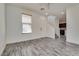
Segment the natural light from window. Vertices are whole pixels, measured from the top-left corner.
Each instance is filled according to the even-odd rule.
[[[26,14],[22,14],[22,33],[32,33],[32,27],[31,29],[32,21],[32,16]]]

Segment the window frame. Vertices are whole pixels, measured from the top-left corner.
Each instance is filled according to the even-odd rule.
[[[27,14],[23,13],[21,15],[21,28],[22,28],[21,32],[22,34],[31,34],[32,32],[32,15]],[[22,20],[22,15],[26,15],[31,16],[31,23],[23,23]],[[26,32],[24,33],[23,30],[23,24],[27,24],[31,26],[31,32],[27,33]]]

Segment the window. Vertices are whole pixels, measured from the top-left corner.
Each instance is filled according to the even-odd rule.
[[[32,27],[31,29],[32,21],[32,16],[24,14],[22,14],[22,33],[32,33]]]

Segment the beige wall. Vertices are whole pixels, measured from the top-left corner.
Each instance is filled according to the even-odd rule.
[[[4,4],[0,4],[0,56],[3,51],[5,47],[5,5]]]
[[[47,37],[55,38],[55,24],[56,16],[50,15],[52,16],[48,16],[47,21],[47,25],[46,28],[47,26],[46,31]]]
[[[66,15],[67,13],[67,32],[66,30],[67,37],[67,41],[73,43],[79,44],[79,7],[71,7],[73,8],[68,8],[67,11]]]
[[[55,32],[60,39],[60,32],[59,23],[59,19],[60,18],[56,17],[55,22]]]
[[[7,30],[7,38],[6,42],[9,43],[13,43],[23,41],[34,39],[42,37],[46,37],[47,36],[46,32],[48,31],[46,28],[47,25],[46,24],[47,22],[45,16],[42,15],[35,12],[22,9],[15,6],[9,5],[7,5],[7,28],[6,26]],[[21,28],[22,30],[21,26],[21,22],[22,18],[21,17],[21,13],[25,13],[32,14],[32,29],[34,31],[30,34],[22,34],[21,31],[22,31]],[[52,31],[53,34],[51,35],[55,35],[54,34]],[[42,29],[42,30],[41,31],[41,29]],[[50,32],[51,32],[51,31],[50,30]],[[54,37],[55,36],[53,36],[53,37]]]

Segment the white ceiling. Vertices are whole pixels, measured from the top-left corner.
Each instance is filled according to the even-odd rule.
[[[25,8],[25,9],[29,8],[28,9],[35,11],[45,14],[47,12],[52,15],[53,15],[57,16],[62,17],[62,15],[65,15],[66,9],[66,8],[74,6],[79,5],[78,3],[49,3],[49,8],[48,12],[47,10],[43,13],[44,12],[40,12],[42,11],[40,10],[42,7],[47,8],[48,4],[48,3],[14,3],[11,5],[14,5]],[[63,14],[63,13],[64,13],[65,14]]]

